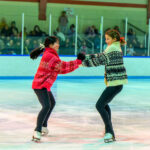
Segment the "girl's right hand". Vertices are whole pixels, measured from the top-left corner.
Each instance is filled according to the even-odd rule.
[[[83,67],[82,63],[80,66],[79,64],[79,67]]]

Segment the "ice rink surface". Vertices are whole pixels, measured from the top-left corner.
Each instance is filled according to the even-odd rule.
[[[36,96],[31,88],[32,80],[0,80],[0,150],[150,150],[150,80],[146,79],[142,80],[143,79],[134,80],[136,79],[129,80],[129,84],[125,85],[121,93],[115,97],[115,98],[110,104],[112,111],[112,120],[116,136],[116,142],[108,144],[103,143],[103,139],[104,125],[100,116],[95,107],[96,102],[105,88],[104,83],[102,79],[59,79],[54,85],[52,89],[53,94],[56,100],[56,105],[49,121],[48,127],[50,131],[48,137],[43,137],[41,143],[33,143],[31,139],[36,122],[37,115],[41,108]]]

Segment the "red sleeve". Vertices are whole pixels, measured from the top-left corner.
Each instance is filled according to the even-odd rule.
[[[62,61],[59,59],[55,58],[55,60],[53,57],[53,62],[52,60],[50,64],[49,62],[49,65],[53,71],[55,71],[59,74],[66,74],[71,72],[77,69],[79,66],[80,65],[82,64],[82,61],[77,59],[73,61],[69,61],[69,62]]]

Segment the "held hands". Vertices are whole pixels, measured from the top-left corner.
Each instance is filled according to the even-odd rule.
[[[79,67],[83,67],[82,63],[80,66],[79,64]]]
[[[80,52],[77,56],[77,59],[81,60],[82,62],[85,58],[85,54]]]

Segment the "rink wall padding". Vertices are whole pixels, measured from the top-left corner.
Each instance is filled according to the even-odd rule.
[[[33,79],[34,75],[35,74],[39,64],[41,57],[40,57],[36,60],[32,60],[28,57],[30,56],[10,56],[5,55],[1,56],[0,57],[0,79]],[[150,57],[124,57],[124,63],[127,70],[127,75],[128,73],[129,78],[136,79],[150,79]],[[104,66],[100,66],[98,67],[94,67],[90,68],[82,67],[78,69],[71,73],[64,75],[59,75],[58,78],[64,78],[62,79],[69,78],[71,79],[76,78],[93,78],[91,79],[103,78],[104,76]],[[74,56],[60,56],[62,60],[67,61],[74,60],[77,58]]]

